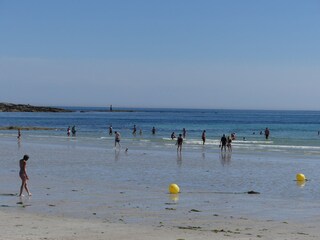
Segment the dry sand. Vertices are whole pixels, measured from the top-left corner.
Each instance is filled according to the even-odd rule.
[[[96,239],[135,239],[139,240],[148,239],[170,239],[174,240],[203,239],[320,239],[319,226],[319,221],[311,221],[307,223],[280,222],[269,220],[258,220],[215,215],[210,218],[205,218],[197,217],[197,212],[191,213],[195,216],[170,222],[161,222],[161,216],[158,224],[150,223],[151,224],[128,223],[123,218],[116,222],[111,222],[106,219],[79,219],[29,213],[13,210],[9,208],[2,208],[0,214],[0,239],[7,240],[48,240],[59,239],[68,240],[75,239],[79,240]],[[135,216],[142,218],[145,216]]]

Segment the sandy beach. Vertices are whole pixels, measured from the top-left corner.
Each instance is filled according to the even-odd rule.
[[[118,223],[110,223],[107,219],[103,220],[87,219],[79,219],[35,214],[31,214],[15,211],[13,212],[8,210],[1,210],[0,216],[1,226],[1,239],[14,240],[42,239],[53,240],[67,240],[76,239],[80,240],[91,239],[149,239],[168,239],[172,240],[193,239],[293,239],[319,239],[320,235],[318,229],[319,227],[318,220],[313,223],[300,222],[302,223],[280,222],[270,220],[264,221],[252,219],[241,218],[234,218],[231,216],[222,216],[216,215],[209,218],[203,218],[195,213],[186,213],[184,218],[173,221],[163,221],[159,215],[159,223],[155,225],[151,224],[134,224],[126,223],[125,219],[119,219]],[[138,214],[134,217],[141,218],[146,217]],[[111,210],[110,214],[113,214]]]

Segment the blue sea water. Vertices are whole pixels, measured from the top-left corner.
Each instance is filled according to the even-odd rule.
[[[222,134],[229,135],[234,132],[238,138],[233,143],[234,148],[242,150],[285,151],[303,151],[316,154],[320,149],[320,138],[318,134],[320,127],[320,112],[312,111],[265,111],[243,110],[210,110],[188,109],[126,109],[134,112],[97,112],[104,108],[73,108],[76,112],[68,113],[0,113],[0,126],[31,126],[55,128],[55,131],[26,131],[22,134],[30,138],[48,137],[65,138],[67,127],[75,125],[77,130],[77,140],[97,144],[114,139],[108,135],[108,128],[111,124],[113,129],[121,133],[122,141],[126,141],[128,145],[142,146],[146,143],[153,146],[165,146],[170,142],[170,136],[173,131],[177,135],[182,132],[183,127],[187,130],[187,137],[185,141],[185,148],[198,148],[201,144],[201,132],[206,129],[208,145],[218,145]],[[267,126],[271,132],[269,140],[265,140],[263,132]],[[10,131],[1,131],[0,136],[4,137],[17,134]],[[137,127],[137,135],[133,137],[132,132],[134,123]],[[153,126],[157,129],[156,135],[150,134]],[[138,134],[141,128],[142,135]]]
[[[149,211],[162,211],[168,202],[167,187],[170,182],[177,182],[182,190],[178,200],[180,209],[200,209],[206,214],[258,215],[264,218],[278,219],[297,218],[304,216],[314,217],[318,215],[320,193],[319,189],[320,179],[318,172],[320,165],[320,112],[310,111],[217,110],[195,109],[121,109],[131,111],[117,112],[103,112],[104,108],[81,108],[73,107],[74,112],[66,113],[0,113],[0,126],[32,126],[53,128],[53,130],[22,131],[22,139],[17,141],[17,131],[4,130],[0,131],[0,180],[1,184],[0,193],[0,200],[2,204],[15,205],[16,200],[1,195],[1,193],[16,193],[19,186],[17,161],[27,152],[30,156],[28,167],[33,198],[25,201],[31,205],[30,211],[51,211],[46,208],[48,204],[60,206],[54,210],[61,214],[88,216],[94,211],[108,216],[108,209],[118,208],[120,213],[125,209],[131,209],[133,204]],[[234,131],[236,135],[232,153],[220,153],[219,144],[222,134],[230,135]],[[187,136],[184,141],[182,155],[177,154],[175,140],[171,140],[170,136],[173,131],[178,135],[184,127],[187,131]],[[121,132],[121,149],[114,149],[114,136],[109,136],[108,130],[111,123],[114,131]],[[303,172],[310,181],[301,183],[294,181],[297,172]],[[76,125],[77,133],[75,137],[67,137],[67,127]],[[261,133],[267,126],[271,133],[268,141]],[[202,145],[201,134],[204,129],[207,134],[206,144]],[[261,192],[255,196],[240,194],[252,190]],[[137,136],[132,135],[133,125],[137,126]],[[157,130],[155,136],[151,132],[153,125]],[[211,206],[215,206],[214,213]],[[142,135],[138,134],[141,128]]]

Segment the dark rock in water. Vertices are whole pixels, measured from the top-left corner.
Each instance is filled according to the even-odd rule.
[[[249,191],[246,193],[251,194],[261,194],[259,192],[253,191]]]
[[[60,108],[50,107],[38,106],[34,106],[27,104],[22,104],[4,103],[0,103],[0,112],[73,112],[70,110]]]
[[[26,131],[31,130],[58,130],[55,128],[42,127],[28,126],[7,126],[3,127],[0,127],[0,130],[28,130]]]
[[[6,193],[2,193],[1,195],[0,193],[0,196],[16,196],[17,194]]]
[[[188,212],[201,212],[201,211],[196,209],[192,209]]]

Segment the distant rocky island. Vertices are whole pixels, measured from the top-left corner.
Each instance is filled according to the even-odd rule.
[[[0,112],[73,112],[70,110],[60,108],[50,107],[38,106],[34,106],[27,104],[22,104],[4,103],[0,103]]]

